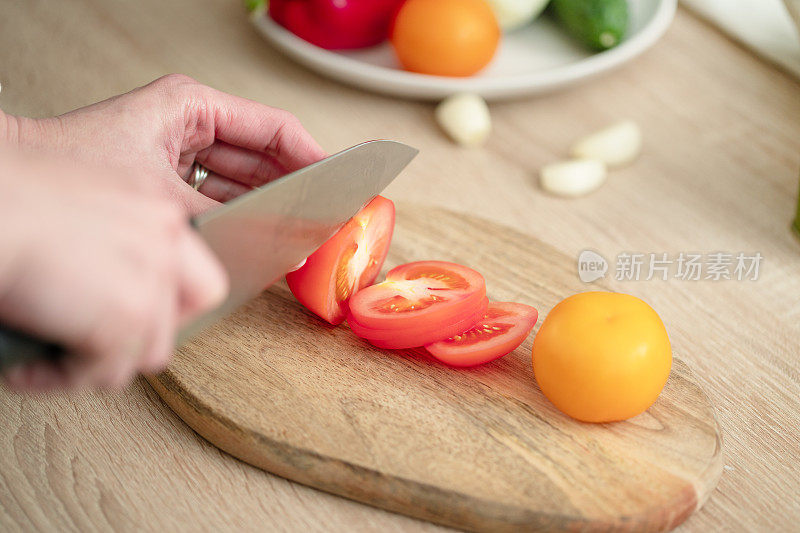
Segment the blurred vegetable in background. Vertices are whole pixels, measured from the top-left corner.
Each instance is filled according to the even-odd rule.
[[[545,8],[548,4],[550,0],[488,0],[494,11],[500,25],[504,31],[510,31],[524,26],[532,22]]]
[[[570,33],[588,47],[597,50],[604,50],[617,46],[626,33],[629,19],[627,0],[552,0],[552,6],[556,17]]]
[[[494,12],[486,0],[406,0],[398,11],[393,23],[390,38],[398,59],[404,69],[418,73],[442,76],[470,76],[480,71],[492,60],[498,47],[501,34]]]
[[[244,0],[244,4],[247,10],[252,12],[264,8],[265,4],[265,0]]]
[[[400,66],[407,71],[436,76],[465,77],[479,73],[493,60],[499,47],[503,31],[518,29],[530,24],[551,4],[550,12],[566,31],[589,48],[603,50],[617,46],[626,35],[629,17],[627,0],[269,0],[243,0],[250,11],[267,12],[274,21],[305,41],[329,50],[358,49],[377,45],[389,38]]]
[[[327,49],[352,49],[377,45],[387,38],[391,21],[396,10],[403,0],[269,0],[269,14],[275,21],[306,41]]]

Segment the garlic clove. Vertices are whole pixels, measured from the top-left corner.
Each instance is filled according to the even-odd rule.
[[[605,181],[607,172],[606,166],[602,161],[594,159],[575,159],[546,165],[540,169],[540,186],[549,193],[561,196],[574,197],[585,195],[599,188]]]
[[[464,146],[477,146],[483,144],[488,137],[491,130],[491,119],[488,106],[483,98],[473,93],[460,93],[451,96],[442,101],[435,110],[435,118],[444,131],[457,143]]]
[[[619,166],[627,164],[634,160],[640,153],[642,144],[642,135],[639,126],[631,120],[626,120],[618,122],[585,137],[574,144],[571,150],[571,156],[578,158],[589,158],[601,160],[609,166]]]
[[[504,31],[509,31],[517,29],[531,23],[535,19],[542,13],[550,0],[489,0],[499,24]]]

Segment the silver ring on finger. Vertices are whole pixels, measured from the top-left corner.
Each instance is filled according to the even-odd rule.
[[[209,174],[209,170],[204,167],[198,163],[194,162],[192,169],[187,182],[194,190],[199,190],[199,189],[207,178]]]

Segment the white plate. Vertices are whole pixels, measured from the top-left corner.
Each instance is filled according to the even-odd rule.
[[[663,35],[674,16],[677,0],[629,0],[630,18],[628,36],[615,48],[599,53],[592,53],[577,43],[547,16],[542,16],[529,26],[504,35],[499,51],[490,66],[475,77],[455,78],[425,75],[401,70],[388,43],[367,49],[339,52],[328,51],[304,41],[277,24],[262,12],[255,12],[250,19],[266,39],[288,56],[317,72],[345,83],[371,90],[396,96],[424,99],[440,99],[457,92],[474,92],[493,100],[545,92],[576,83],[614,68],[639,55]]]

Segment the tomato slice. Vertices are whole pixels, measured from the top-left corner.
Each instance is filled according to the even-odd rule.
[[[399,266],[389,271],[384,282],[365,288],[353,296],[350,301],[350,319],[365,328],[381,330],[398,330],[435,329],[455,323],[474,312],[481,304],[485,296],[485,280],[477,271],[452,263],[440,261],[420,261]]]
[[[535,308],[523,304],[507,302],[492,302],[481,320],[472,328],[458,335],[425,346],[426,350],[437,359],[451,366],[463,367],[481,364],[494,360],[509,353],[518,347],[528,337],[538,318],[538,313]]]
[[[301,268],[286,275],[287,284],[298,301],[321,318],[334,325],[342,322],[346,316],[348,300],[361,289],[373,283],[379,272],[387,255],[394,227],[395,212],[394,204],[389,200],[378,195],[338,232],[309,257]]]
[[[485,297],[476,309],[457,322],[449,325],[444,325],[432,330],[429,326],[405,330],[379,330],[367,328],[348,318],[348,323],[355,334],[364,338],[369,342],[377,347],[387,349],[401,349],[417,347],[450,337],[471,328],[475,324],[482,319],[486,312],[489,302]]]

